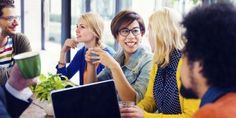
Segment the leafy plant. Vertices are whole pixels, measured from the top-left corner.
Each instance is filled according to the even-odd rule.
[[[37,98],[41,101],[45,100],[51,102],[51,99],[50,92],[54,90],[57,90],[72,86],[76,86],[76,84],[75,84],[69,80],[68,79],[66,76],[62,76],[58,74],[50,74],[49,72],[48,76],[46,76],[42,74],[39,76],[39,80],[41,81],[40,83],[36,85],[31,87],[31,88],[33,92],[36,96],[36,98]]]
[[[198,1],[199,0],[192,0],[195,5]]]

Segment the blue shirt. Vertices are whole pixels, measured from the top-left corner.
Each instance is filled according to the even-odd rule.
[[[152,66],[152,54],[147,52],[143,47],[139,47],[135,53],[131,55],[127,64],[125,66],[124,63],[125,56],[123,50],[121,50],[114,55],[115,60],[120,64],[122,70],[128,81],[135,90],[137,92],[136,99],[137,102],[144,98],[145,91],[146,93],[147,84],[149,80],[150,73]],[[98,80],[101,81],[111,79],[113,78],[112,75],[111,71],[107,68],[105,68],[98,76]]]
[[[201,102],[200,107],[201,107],[208,103],[212,103],[214,102],[221,97],[227,93],[232,91],[236,91],[236,89],[222,88],[213,87],[209,87],[209,88],[205,94],[203,96],[201,100]]]
[[[80,81],[80,85],[83,85],[84,81],[83,83],[83,76],[85,69],[86,65],[85,56],[87,50],[84,46],[82,49],[78,50],[78,51],[74,57],[71,62],[68,66],[69,67],[65,67],[65,66],[61,68],[58,68],[58,64],[56,67],[57,71],[57,73],[59,73],[67,77],[68,77],[68,79],[72,78],[77,71],[79,71]],[[105,47],[103,50],[107,52],[111,55],[112,55],[116,52],[111,48],[109,47]],[[104,65],[100,64],[99,64],[97,68],[97,75],[104,67]]]

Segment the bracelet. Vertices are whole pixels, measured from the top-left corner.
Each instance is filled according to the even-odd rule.
[[[67,63],[63,63],[59,61],[58,64],[59,65],[65,66],[66,64]]]

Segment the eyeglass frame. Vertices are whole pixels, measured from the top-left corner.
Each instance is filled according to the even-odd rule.
[[[135,27],[131,29],[125,28],[120,29],[119,32],[120,35],[126,37],[130,34],[131,31],[133,35],[136,36],[140,34],[141,34],[141,30],[140,27]],[[126,30],[130,32],[126,35],[125,35],[121,33],[123,31],[121,30]],[[139,33],[138,31],[138,34],[133,33],[136,32],[134,31],[138,29]]]
[[[2,19],[6,20],[10,22],[13,22],[15,20],[19,21],[20,20],[20,16],[5,16],[7,17],[1,16],[0,19]]]

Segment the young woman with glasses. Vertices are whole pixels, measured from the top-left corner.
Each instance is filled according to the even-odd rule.
[[[144,96],[149,78],[149,74],[151,69],[152,64],[151,59],[152,61],[152,54],[146,51],[141,45],[141,41],[143,36],[145,32],[145,28],[143,20],[138,13],[131,11],[125,10],[118,13],[114,18],[111,23],[111,31],[114,37],[121,47],[121,48],[114,56],[114,58],[101,49],[97,48],[89,49],[86,54],[86,59],[88,63],[88,70],[91,80],[90,82],[100,81],[104,80],[113,79],[116,87],[119,98],[123,101],[137,101],[141,100]],[[96,76],[94,66],[97,63],[102,63],[107,67],[102,71],[100,72],[98,76]],[[92,63],[91,59],[96,59],[98,60]],[[91,53],[94,53],[98,56],[91,56]]]

